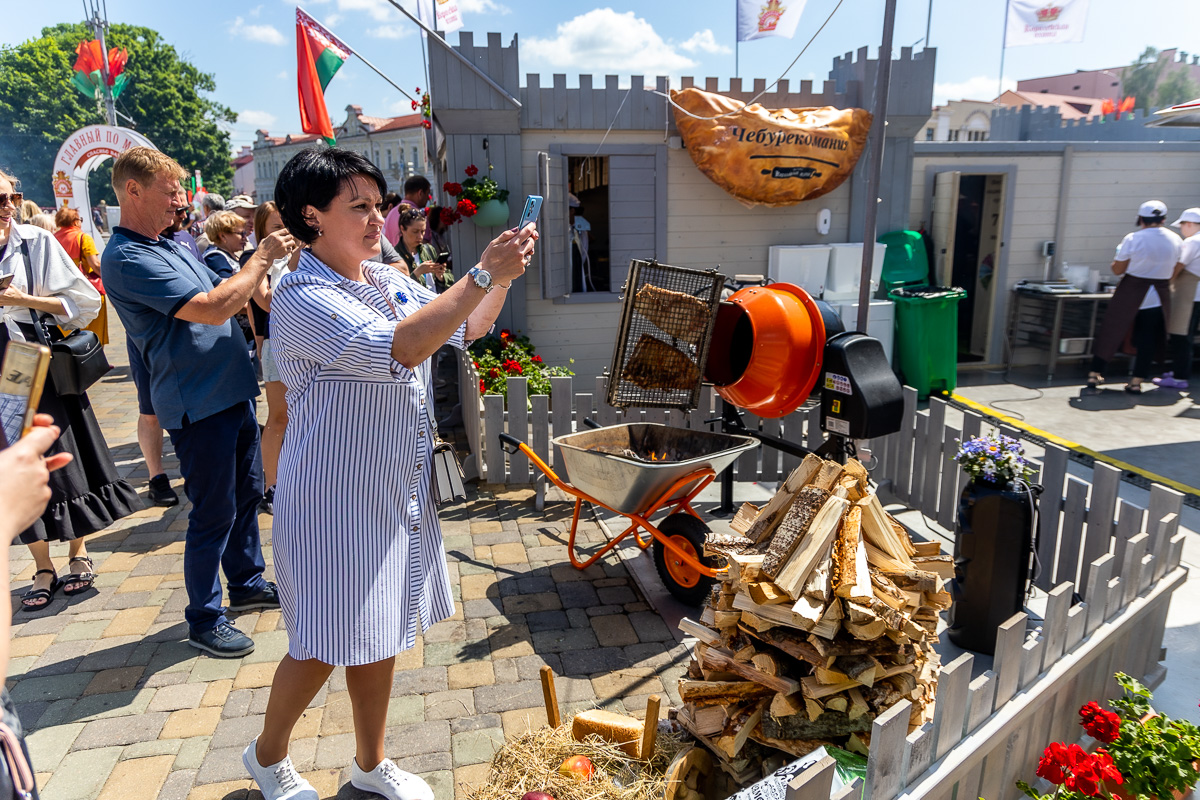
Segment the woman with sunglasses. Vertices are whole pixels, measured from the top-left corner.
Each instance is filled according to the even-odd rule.
[[[47,608],[59,587],[68,595],[83,593],[93,586],[96,577],[83,538],[142,508],[142,504],[131,484],[119,478],[111,455],[86,395],[58,395],[52,376],[47,376],[38,411],[51,415],[63,433],[48,454],[72,453],[71,463],[50,475],[51,500],[42,517],[18,537],[28,545],[36,563],[33,587],[22,597],[22,611],[31,612]],[[12,275],[11,285],[0,293],[0,309],[4,324],[0,326],[0,351],[11,341],[39,341],[34,323],[80,329],[95,318],[100,308],[101,297],[50,233],[30,225],[15,224],[22,197],[15,178],[0,171],[0,277]],[[51,559],[49,542],[66,540],[69,544],[69,573],[60,581]]]

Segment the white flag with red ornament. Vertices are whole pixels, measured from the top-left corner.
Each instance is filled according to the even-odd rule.
[[[737,0],[737,42],[776,36],[789,38],[793,37],[805,5],[806,0]]]
[[[1089,0],[1009,0],[1007,15],[1005,47],[1083,42]]]
[[[418,0],[417,9],[418,19],[431,28],[448,33],[456,31],[464,27],[463,18],[457,0]]]

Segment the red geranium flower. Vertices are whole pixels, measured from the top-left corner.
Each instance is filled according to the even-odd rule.
[[[1106,743],[1114,742],[1119,737],[1121,720],[1118,714],[1104,710],[1094,701],[1088,703],[1080,709],[1081,724],[1090,735],[1099,741]]]
[[[534,363],[540,364],[544,362],[540,355],[533,355],[530,360]]]
[[[480,379],[479,383],[480,389],[480,393],[482,394],[486,393],[486,385],[484,380]]]
[[[411,103],[412,110],[416,111],[419,107],[419,103],[415,100],[414,99]]]
[[[508,329],[502,329],[500,333],[500,339],[505,342],[510,341],[513,337],[511,331]]]
[[[480,365],[478,361],[473,361],[473,364],[474,368],[479,369],[480,367]]]
[[[1103,780],[1119,785],[1123,784],[1123,777],[1120,772],[1116,767],[1111,757],[1104,748],[1097,749],[1093,757],[1093,761]]]
[[[427,129],[431,129],[431,122],[428,118],[424,120],[423,119],[421,124],[423,128]]]
[[[1053,742],[1046,747],[1037,767],[1035,774],[1055,785],[1061,785],[1066,779],[1065,771],[1067,748],[1063,743]]]
[[[445,182],[443,185],[443,190],[453,196],[458,196],[462,191],[462,184],[455,182]]]
[[[464,198],[458,200],[456,207],[457,212],[464,217],[469,217],[473,216],[478,212],[478,208],[471,200]]]
[[[469,177],[473,177],[478,174],[478,168],[473,164],[464,169],[464,173]]]
[[[495,378],[500,376],[500,372],[498,368],[492,367],[489,372],[489,377]],[[507,362],[505,366],[507,369]]]
[[[503,362],[504,369],[510,374],[523,374],[523,369],[519,362],[510,359]]]

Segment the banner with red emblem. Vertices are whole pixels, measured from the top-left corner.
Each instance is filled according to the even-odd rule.
[[[806,0],[737,0],[737,42],[775,36],[792,38],[794,34],[805,5]]]
[[[1089,0],[1009,0],[1007,12],[1007,24],[1005,42],[1005,47],[1083,42]]]

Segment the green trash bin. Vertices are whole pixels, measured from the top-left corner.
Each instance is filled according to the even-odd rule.
[[[895,303],[896,363],[905,383],[917,389],[921,399],[925,399],[934,391],[953,391],[957,384],[957,340],[958,336],[957,305],[966,295],[965,290],[955,287],[914,286],[892,289],[887,296]]]
[[[929,263],[926,249],[922,234],[916,231],[901,230],[885,233],[879,236],[877,241],[887,246],[881,270],[880,281],[882,289],[879,296],[886,296],[887,291],[907,285],[916,285],[928,283],[929,277]]]

